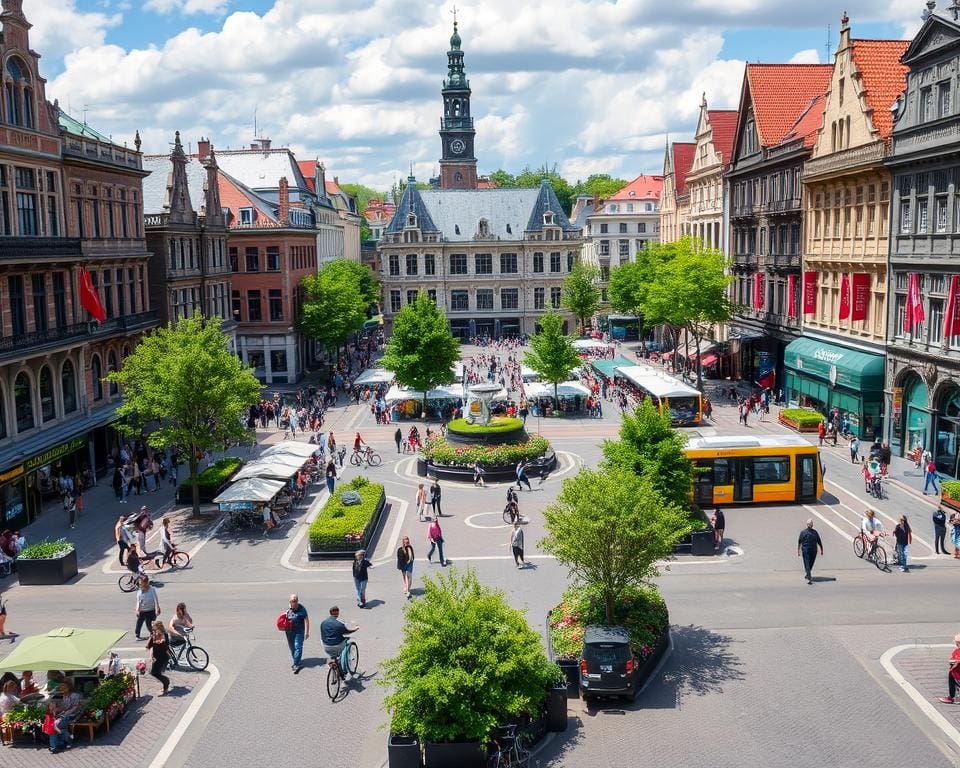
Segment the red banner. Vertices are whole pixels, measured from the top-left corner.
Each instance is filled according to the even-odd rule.
[[[944,319],[943,336],[948,342],[960,334],[960,275],[952,275]]]
[[[908,289],[906,299],[904,319],[904,331],[908,333],[921,324],[925,319],[925,313],[919,283],[919,277],[918,273],[909,273],[908,282]]]
[[[787,315],[789,318],[793,318],[797,317],[797,275],[793,274],[789,274],[787,278],[788,300],[788,311]]]
[[[759,271],[755,274],[754,291],[754,308],[759,310],[764,308],[764,299],[765,295],[764,284],[764,273]]]
[[[814,314],[816,310],[817,272],[813,271],[804,272],[803,289],[803,314]]]
[[[851,320],[856,321],[866,320],[870,297],[871,276],[867,273],[855,273],[852,278],[853,296]]]
[[[96,288],[93,286],[91,276],[85,269],[81,267],[79,278],[79,298],[81,306],[93,317],[100,322],[104,322],[106,318],[106,313]]]
[[[844,273],[841,278],[839,314],[838,316],[840,320],[847,320],[850,316],[851,303],[850,296],[850,284],[848,275]]]

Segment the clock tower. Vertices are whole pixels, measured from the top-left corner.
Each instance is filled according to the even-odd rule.
[[[440,161],[440,188],[445,189],[477,189],[477,161],[474,155],[474,125],[470,110],[471,88],[465,74],[461,42],[455,18],[448,54],[448,75],[443,84],[442,94],[444,106],[444,115],[441,122],[440,136],[442,143],[442,153]]]

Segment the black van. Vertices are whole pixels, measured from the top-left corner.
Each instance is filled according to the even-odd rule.
[[[624,696],[633,701],[637,693],[637,662],[631,651],[628,630],[622,626],[588,625],[584,632],[584,641],[580,667],[580,693],[584,701],[590,697],[611,696]]]

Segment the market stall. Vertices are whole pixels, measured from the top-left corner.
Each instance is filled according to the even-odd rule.
[[[305,465],[306,459],[288,454],[276,454],[247,464],[232,477],[234,482],[245,480],[251,478],[259,478],[288,479],[292,477]]]
[[[305,460],[316,454],[317,446],[308,443],[293,441],[285,441],[263,450],[260,455],[260,461],[270,457],[287,455],[301,457]]]
[[[270,503],[288,484],[285,480],[256,477],[251,477],[234,483],[212,501],[229,514],[231,525],[255,522],[255,518],[259,516],[264,505]]]
[[[592,369],[597,375],[601,376],[609,382],[617,375],[617,369],[621,367],[635,365],[635,363],[627,358],[621,356],[614,359],[599,359],[591,360],[589,364]]]
[[[583,407],[586,400],[591,393],[587,387],[578,381],[568,381],[558,384],[556,389],[557,399],[554,403],[554,388],[552,384],[535,382],[524,385],[524,391],[527,399],[538,409],[542,409],[543,415],[551,415],[556,408],[559,412],[568,413],[579,412]]]
[[[589,357],[608,358],[614,356],[614,347],[600,340],[592,339],[579,339],[572,342],[573,346],[580,355],[584,357]]]
[[[369,368],[362,372],[353,382],[355,386],[364,386],[375,387],[379,385],[389,385],[394,381],[394,376],[393,372],[382,368]]]
[[[391,408],[392,413],[403,418],[417,418],[423,411],[429,416],[444,417],[454,408],[462,406],[464,399],[463,384],[459,383],[439,386],[428,391],[426,395],[426,407],[422,408],[423,393],[395,385],[391,387],[385,398],[386,405]]]

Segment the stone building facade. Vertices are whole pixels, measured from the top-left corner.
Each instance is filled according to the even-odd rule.
[[[710,110],[704,93],[700,107],[691,167],[686,175],[685,183],[689,198],[689,205],[686,216],[686,232],[702,241],[706,247],[727,252],[728,223],[724,192],[724,172],[730,163],[737,118],[737,110]]]
[[[686,224],[689,205],[689,197],[685,180],[692,164],[696,144],[686,142],[675,142],[666,146],[663,171],[663,185],[659,207],[660,225],[660,241],[666,243],[673,242],[688,234]]]

